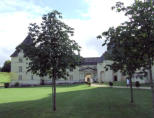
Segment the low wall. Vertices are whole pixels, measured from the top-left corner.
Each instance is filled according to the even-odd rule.
[[[51,85],[52,84],[52,80],[44,80],[44,81],[42,84],[40,80],[20,80],[16,81],[12,81],[10,84],[10,86],[15,86],[18,82],[19,86],[28,86],[43,85]],[[85,81],[77,80],[56,80],[56,84],[71,84],[78,83],[82,83]]]

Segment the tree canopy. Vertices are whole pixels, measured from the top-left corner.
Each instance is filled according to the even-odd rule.
[[[53,11],[43,16],[41,26],[40,26],[35,23],[31,24],[29,28],[29,34],[33,41],[33,43],[27,45],[25,44],[21,45],[17,48],[23,50],[24,54],[30,61],[28,69],[34,73],[43,76],[50,75],[48,76],[53,77],[53,75],[52,70],[55,69],[57,78],[64,78],[66,74],[66,69],[75,68],[75,65],[78,64],[78,58],[79,60],[77,53],[74,52],[80,52],[80,48],[78,45],[74,40],[69,40],[69,36],[73,35],[73,28],[72,28],[65,24],[60,20],[62,18],[61,14],[57,11]]]
[[[8,60],[6,62],[5,60],[3,67],[1,68],[1,72],[10,72],[11,70],[11,62],[12,61]]]
[[[145,70],[149,69],[150,71],[151,82],[152,82],[152,78],[151,67],[154,61],[154,17],[153,12],[154,14],[154,7],[153,9],[154,2],[151,0],[150,2],[148,1],[145,2],[141,1],[137,1],[133,4],[131,6],[125,7],[123,3],[121,2],[117,2],[115,6],[111,8],[116,10],[117,12],[121,12],[121,11],[125,12],[125,16],[126,16],[130,19],[117,27],[116,28],[112,27],[107,31],[102,33],[103,34],[97,37],[100,38],[105,35],[106,39],[103,45],[107,45],[107,49],[112,51],[111,56],[110,54],[112,61],[113,59],[113,64],[108,66],[115,71],[119,70],[126,75],[130,76],[130,79],[134,73],[138,70],[145,72]],[[151,84],[151,85],[153,89],[153,84]]]
[[[133,75],[137,69],[141,69],[143,66],[145,70],[149,68],[149,59],[151,60],[151,64],[153,64],[154,54],[154,38],[151,37],[154,37],[154,17],[153,13],[154,9],[153,6],[154,2],[146,2],[138,1],[133,4],[133,5],[126,7],[125,7],[123,3],[119,2],[117,2],[116,6],[112,7],[112,9],[116,9],[117,13],[118,12],[124,11],[126,16],[128,16],[129,20],[123,23],[119,26],[115,28],[113,27],[109,28],[109,30],[105,32],[101,33],[103,34],[97,37],[100,38],[105,35],[106,39],[103,45],[107,45],[107,49],[112,51],[111,52],[111,58],[114,62],[111,67],[116,70],[120,70],[124,73],[128,75]]]

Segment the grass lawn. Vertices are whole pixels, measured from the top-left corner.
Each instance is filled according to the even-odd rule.
[[[4,85],[4,83],[10,82],[11,74],[11,73],[4,72],[0,72],[0,87]]]
[[[57,86],[57,111],[53,112],[51,108],[51,93],[52,89],[48,86],[41,87],[19,88],[0,88],[0,118],[151,118],[152,113],[152,109],[151,90],[134,90],[135,104],[130,104],[129,100],[130,93],[129,89],[107,88],[103,88],[89,87],[86,85],[72,85],[68,86]]]

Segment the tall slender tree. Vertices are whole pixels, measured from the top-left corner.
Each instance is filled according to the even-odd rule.
[[[124,3],[119,2],[112,8],[115,9],[116,7],[117,12],[119,12],[124,11],[126,16],[128,16],[129,20],[122,24],[121,27],[126,27],[126,29],[121,32],[126,32],[126,34],[123,38],[124,41],[125,39],[126,44],[130,44],[129,47],[132,50],[129,50],[130,56],[132,56],[132,58],[129,58],[129,61],[133,60],[132,61],[134,64],[134,70],[137,69],[149,70],[149,74],[151,86],[152,94],[153,112],[154,114],[154,88],[152,76],[152,66],[154,63],[154,6],[154,1],[152,0],[141,1],[137,0],[139,1],[135,1],[135,3],[130,6],[126,7],[122,4]],[[118,39],[118,35],[121,38],[122,38],[121,33],[118,32],[116,35],[114,33],[110,35],[111,34],[104,34],[110,37],[112,36],[113,40],[115,37],[120,45],[121,43],[124,47],[124,49],[127,49],[127,45],[125,46],[121,40],[121,39]],[[105,42],[108,46],[108,41],[111,43],[109,39],[108,38]],[[134,60],[135,56],[137,58],[136,61]],[[120,48],[121,45],[117,46]],[[112,45],[114,46],[115,44],[113,43]],[[112,53],[113,55],[115,54],[113,53]]]
[[[28,71],[30,71],[33,73],[43,77],[44,76],[49,76],[52,80],[52,90],[53,110],[56,111],[56,80],[62,78],[67,78],[68,72],[67,70],[74,68],[75,68],[78,63],[79,59],[79,54],[78,56],[76,52],[80,52],[80,48],[78,45],[75,41],[70,39],[69,37],[73,35],[73,28],[70,27],[61,21],[62,16],[60,15],[62,14],[57,11],[52,11],[42,17],[42,21],[40,26],[35,23],[30,25],[29,30],[29,34],[31,38],[33,41],[30,45],[22,44],[16,49],[21,50],[23,50],[25,56],[30,62],[28,67]]]
[[[137,68],[140,69],[141,65],[138,59],[138,52],[131,47],[134,45],[135,45],[134,38],[134,36],[132,36],[132,32],[130,30],[129,32],[129,27],[127,25],[123,26],[125,25],[115,28],[111,28],[107,31],[102,33],[102,36],[98,36],[98,38],[102,38],[100,37],[105,36],[106,38],[105,42],[102,46],[107,45],[107,49],[110,50],[109,57],[111,58],[109,59],[113,61],[114,62],[110,65],[106,65],[106,68],[110,68],[116,72],[119,70],[124,74],[122,75],[127,75],[130,81],[131,100],[131,104],[132,103],[134,102],[133,97],[132,79],[132,77],[135,73]]]

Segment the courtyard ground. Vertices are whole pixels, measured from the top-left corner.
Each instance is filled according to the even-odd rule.
[[[151,92],[150,90],[140,90],[134,89],[135,104],[130,104],[130,93],[129,89],[109,88],[88,87],[87,85],[70,85],[68,86],[57,86],[57,111],[53,112],[51,108],[51,93],[52,89],[48,86],[41,87],[19,88],[0,88],[0,118],[151,118],[152,113]]]
[[[110,86],[106,84],[92,83],[91,86],[94,87],[105,87],[103,88],[108,87],[112,88],[110,87],[115,88],[126,88],[130,89],[130,86],[121,86],[123,85],[120,86],[116,85],[118,86],[113,85],[115,86]],[[151,90],[151,87],[147,86],[143,86],[139,87],[134,86],[131,88],[136,89],[142,89]]]
[[[124,87],[128,86],[126,85],[126,81],[113,81],[112,84],[113,82],[113,86],[124,86],[122,87],[126,86]],[[148,83],[140,83],[140,87],[150,87],[150,84]],[[97,83],[95,84],[100,85],[109,86],[109,82],[105,82],[101,83]],[[134,82],[132,84],[135,88],[135,82]]]

